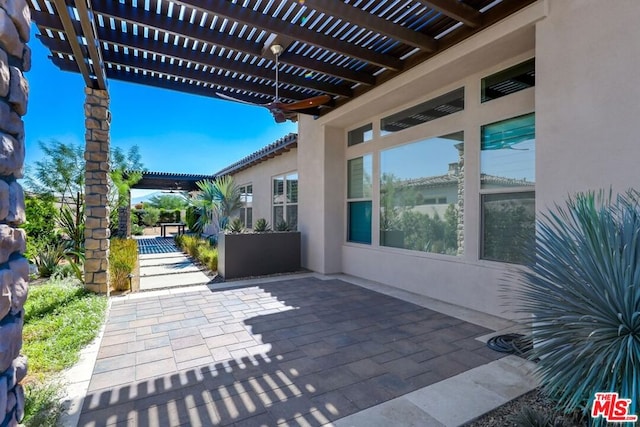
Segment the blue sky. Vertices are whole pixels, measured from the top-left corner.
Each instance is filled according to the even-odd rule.
[[[126,149],[133,145],[139,145],[144,166],[151,171],[204,174],[213,173],[291,132],[297,132],[297,123],[276,124],[266,108],[256,107],[163,89],[109,80],[112,119],[111,128],[111,144]],[[37,141],[54,139],[84,145],[84,81],[80,74],[61,71],[48,59],[48,51],[35,36],[36,30],[32,27],[32,38],[29,45],[32,50],[32,69],[26,75],[30,85],[28,112],[24,118],[26,130],[26,166],[42,157]]]

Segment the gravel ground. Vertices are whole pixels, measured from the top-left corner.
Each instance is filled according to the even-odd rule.
[[[524,427],[524,425],[515,423],[512,418],[526,407],[546,414],[551,413],[553,406],[553,402],[548,399],[537,389],[526,394],[503,405],[473,421],[464,425],[464,427],[490,427],[494,426],[505,427]],[[555,423],[550,424],[550,426],[567,427],[587,427],[588,423],[584,422],[564,416],[558,415],[555,418]],[[529,424],[530,427],[537,427],[533,424]]]

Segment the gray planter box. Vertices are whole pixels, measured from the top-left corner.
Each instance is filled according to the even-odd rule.
[[[300,232],[274,232],[264,233],[218,234],[218,274],[226,279],[273,274],[278,273],[294,272],[300,270],[301,263],[300,240]]]

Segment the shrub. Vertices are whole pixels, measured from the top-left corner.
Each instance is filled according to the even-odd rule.
[[[286,221],[282,220],[276,224],[275,230],[278,231],[291,231],[290,226]]]
[[[145,225],[150,226],[154,226],[159,222],[160,218],[160,210],[156,208],[150,208],[152,207],[145,209],[144,213],[142,215],[142,221]]]
[[[180,222],[180,210],[176,210],[160,209],[159,212],[159,222],[164,223]]]
[[[633,189],[616,197],[599,192],[581,193],[569,199],[564,207],[558,206],[552,211],[544,215],[537,225],[536,250],[529,258],[531,269],[515,277],[521,285],[515,292],[519,311],[536,317],[532,327],[532,338],[536,344],[533,356],[540,358],[537,368],[544,391],[557,401],[564,412],[581,411],[587,415],[596,391],[617,391],[623,398],[638,398],[640,382],[640,340],[637,335],[640,330],[640,238],[640,194]],[[637,414],[639,402],[635,399],[630,408],[630,413]]]
[[[181,249],[204,265],[209,269],[213,271],[217,271],[218,259],[218,250],[210,244],[208,240],[188,235],[179,235],[174,238],[177,246]]]
[[[144,234],[144,228],[136,224],[132,224],[131,227],[131,231],[132,235],[140,236]]]
[[[255,221],[254,228],[253,227],[254,232],[267,232],[271,231],[271,228],[268,222],[264,218],[260,218]]]
[[[52,244],[46,245],[42,251],[35,257],[34,261],[40,277],[50,277],[55,272],[58,265],[64,257],[66,246],[64,242],[59,242],[56,244]]]
[[[129,276],[134,270],[138,258],[137,243],[134,239],[127,239],[113,238],[111,240],[109,258],[109,269],[112,288],[117,291],[129,290]]]
[[[64,411],[62,400],[64,393],[62,385],[58,383],[48,383],[32,381],[24,385],[25,395],[25,400],[24,417],[23,422],[26,427],[34,426],[41,427],[57,427],[59,418]]]
[[[199,209],[194,206],[190,206],[186,208],[185,217],[185,221],[187,226],[191,231],[198,232],[202,232],[200,225],[198,221],[200,217]]]
[[[232,233],[242,233],[244,230],[244,225],[241,219],[237,217],[230,222],[228,226],[228,230]]]
[[[47,245],[55,243],[59,238],[55,230],[55,221],[57,213],[54,203],[53,197],[47,196],[33,196],[25,195],[25,204],[26,222],[21,226],[26,232],[28,237],[26,243],[27,245],[25,255],[28,259],[33,260]]]

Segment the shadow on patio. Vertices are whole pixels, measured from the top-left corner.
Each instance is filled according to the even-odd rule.
[[[127,425],[148,426],[171,425],[322,425],[452,376],[501,357],[473,338],[491,332],[484,328],[384,295],[337,280],[323,281],[311,277],[220,291],[202,291],[114,302],[79,425]]]

